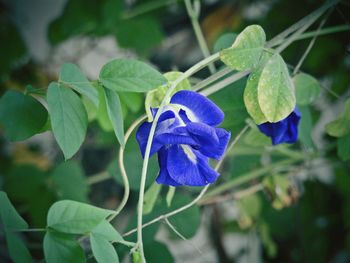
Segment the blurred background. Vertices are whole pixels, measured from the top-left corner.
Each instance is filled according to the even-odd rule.
[[[291,150],[316,153],[319,158],[286,166],[282,171],[273,171],[264,178],[264,190],[237,200],[227,191],[217,199],[213,198],[172,218],[172,223],[187,240],[182,240],[161,222],[145,229],[145,249],[148,262],[350,262],[350,146],[340,155],[337,146],[337,140],[325,134],[325,124],[331,121],[342,112],[344,100],[350,95],[350,32],[344,32],[319,36],[303,64],[301,69],[319,80],[322,88],[320,97],[312,104],[302,107],[303,120],[300,130],[300,140]],[[43,101],[48,84],[57,79],[60,66],[67,61],[77,64],[90,80],[97,79],[101,67],[110,60],[117,58],[134,58],[147,61],[162,72],[177,70],[184,71],[203,58],[183,1],[178,0],[1,0],[0,5],[0,96],[8,90],[35,91],[33,97]],[[13,141],[0,120],[0,189],[6,192],[19,213],[35,228],[45,227],[47,211],[53,202],[62,199],[72,199],[111,209],[117,208],[123,193],[123,186],[117,163],[118,144],[105,109],[89,114],[89,127],[85,142],[73,159],[66,162],[50,130],[49,119],[39,133],[20,141]],[[321,5],[322,0],[240,0],[202,0],[199,22],[211,53],[216,52],[232,43],[236,35],[249,24],[260,24],[270,39]],[[274,151],[267,138],[252,130],[246,134],[226,161],[218,184],[246,175],[259,168],[282,159],[278,152],[285,150],[283,146]],[[226,117],[223,126],[235,135],[243,128],[248,117],[242,98],[245,82],[244,78],[210,97],[225,111]],[[142,161],[134,136],[126,147],[125,161],[132,191],[126,210],[116,219],[116,227],[122,233],[136,226],[135,214]],[[164,186],[153,210],[145,216],[145,221],[188,202],[196,195],[199,189],[177,188],[172,206],[168,208],[164,200],[168,190]],[[124,93],[121,97],[126,128],[144,112],[144,94]],[[324,26],[350,25],[350,1],[342,0],[331,12]],[[23,237],[35,261],[43,263],[42,233],[27,233]],[[311,39],[305,39],[292,44],[282,54],[288,64],[295,67]],[[10,262],[3,233],[0,229],[0,262]],[[158,171],[156,159],[152,159],[146,186],[151,186]],[[203,70],[190,81],[194,83],[209,76],[209,70]],[[279,184],[280,194],[272,196],[267,187],[272,184]],[[120,258],[128,262],[128,251],[123,247],[117,247]],[[16,130],[22,128],[20,123],[15,123]],[[319,21],[310,29],[316,31]],[[24,115],[18,117],[24,120],[29,117]],[[86,100],[85,105],[89,113],[89,106]]]

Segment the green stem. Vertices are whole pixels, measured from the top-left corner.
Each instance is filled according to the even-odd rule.
[[[272,47],[280,44],[284,42],[285,38],[292,33],[303,27],[311,21],[313,21],[312,23],[325,12],[331,7],[338,3],[341,0],[330,0],[323,4],[321,7],[314,11],[310,14],[297,22],[279,34],[269,41],[267,47]]]
[[[90,185],[98,183],[106,180],[111,178],[108,172],[106,171],[96,174],[93,175],[88,177],[87,179],[87,183]]]
[[[192,90],[197,91],[198,91],[203,88],[216,81],[223,77],[232,71],[230,68],[227,67],[222,70],[201,81],[194,86],[193,86]]]
[[[233,83],[246,76],[250,73],[250,70],[246,71],[244,71],[238,72],[213,85],[206,89],[201,91],[200,93],[205,96],[208,96],[224,88]]]
[[[350,30],[350,25],[338,25],[340,26],[336,26],[325,28],[319,31],[318,36],[324,35],[348,31]],[[296,40],[302,40],[313,37],[317,34],[317,30],[313,31],[307,32],[298,37]]]
[[[116,213],[112,215],[109,219],[109,221],[112,221],[122,210],[125,206],[128,200],[130,192],[130,189],[129,182],[124,163],[124,152],[126,144],[130,136],[137,126],[147,118],[147,115],[143,115],[132,123],[125,134],[125,146],[119,148],[119,155],[118,160],[120,172],[123,180],[124,188],[124,194],[122,200],[120,204],[116,210]]]
[[[185,0],[185,4],[187,12],[191,20],[192,26],[196,36],[199,45],[203,55],[205,58],[210,56],[209,48],[208,47],[202,31],[198,20],[199,16],[199,12],[195,10],[193,6],[192,5],[191,0]],[[211,74],[215,74],[216,70],[215,66],[212,62],[208,67],[210,71]],[[201,2],[196,2],[199,3]]]
[[[147,142],[141,175],[141,180],[140,185],[138,205],[137,211],[138,215],[137,220],[137,246],[140,252],[141,256],[143,262],[146,262],[144,254],[142,236],[142,220],[143,208],[145,185],[146,179],[149,159],[150,151],[156,126],[159,118],[165,105],[170,97],[173,91],[180,82],[186,79],[206,66],[211,63],[219,59],[219,53],[217,53],[199,62],[193,66],[189,69],[177,79],[175,80],[167,91],[159,108],[155,116],[151,127],[149,136]]]

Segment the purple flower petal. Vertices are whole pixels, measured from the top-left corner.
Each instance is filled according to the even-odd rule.
[[[160,149],[163,145],[162,143],[157,142],[155,138],[156,138],[157,134],[161,134],[168,131],[170,127],[174,124],[175,120],[175,114],[171,111],[167,111],[163,113],[162,113],[159,119],[156,129],[155,135],[153,139],[150,155],[151,156]],[[143,122],[145,123],[141,124],[136,133],[136,138],[138,142],[143,158],[144,156],[148,138],[152,124],[152,122]]]
[[[204,156],[199,152],[190,147],[184,148],[184,146],[177,145],[173,145],[168,149],[167,166],[167,170],[171,178],[176,182],[181,185],[196,186],[203,186],[214,182],[217,178],[220,175],[210,167],[208,163],[208,158]]]
[[[301,118],[300,113],[296,107],[293,112],[287,117],[279,122],[273,123],[268,122],[258,125],[259,130],[263,133],[271,138],[273,146],[274,145],[275,145],[283,143],[294,143],[297,141],[298,135],[298,127],[300,119]]]
[[[178,104],[186,107],[186,113],[188,118],[193,122],[202,122],[209,125],[214,126],[218,125],[222,122],[224,118],[224,114],[221,109],[216,106],[213,102],[204,96],[192,91],[183,90],[174,94],[171,99],[170,103],[174,104]]]
[[[164,184],[172,186],[177,186],[181,185],[179,184],[171,178],[168,172],[167,167],[167,161],[168,151],[164,148],[166,147],[163,147],[159,150],[158,155],[158,160],[160,168],[160,171],[157,178],[156,177],[156,182],[160,184]]]
[[[208,125],[201,123],[188,123],[186,128],[189,133],[199,145],[198,150],[203,154],[208,157],[218,160],[221,158],[225,151],[230,137],[230,133],[223,129],[219,128],[212,127]]]

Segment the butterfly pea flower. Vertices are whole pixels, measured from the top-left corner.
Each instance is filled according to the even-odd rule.
[[[183,185],[192,186],[203,186],[215,182],[219,175],[218,172],[211,168],[209,164],[209,158],[218,160],[223,156],[230,138],[230,133],[223,129],[216,127],[224,120],[224,113],[209,99],[195,92],[186,90],[182,90],[174,94],[171,99],[169,104],[165,106],[161,114],[157,123],[150,151],[150,156],[157,152],[160,171],[156,179],[157,183],[173,186],[179,186]],[[152,122],[144,122],[137,131],[136,136],[142,155],[144,156],[148,138],[152,124]],[[159,109],[152,109],[153,117]]]
[[[295,143],[298,138],[298,127],[301,116],[299,111],[296,107],[293,112],[288,116],[284,119],[278,122],[274,123],[267,122],[262,124],[258,125],[259,130],[266,135],[271,138],[273,145],[284,143]]]

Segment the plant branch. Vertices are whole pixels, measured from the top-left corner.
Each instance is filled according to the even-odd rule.
[[[192,6],[191,0],[185,0],[185,4],[187,12],[191,20],[192,26],[196,36],[199,45],[201,50],[204,57],[205,58],[210,56],[209,48],[208,47],[202,31],[198,20],[199,18],[200,2],[195,2],[199,5],[197,5],[197,9],[196,11],[193,5]],[[214,74],[216,71],[215,65],[211,62],[208,66],[209,69],[211,74]]]
[[[329,0],[320,7],[307,16],[303,18],[282,32],[270,40],[267,46],[268,47],[272,47],[280,44],[284,41],[287,36],[294,32],[303,27],[311,22],[311,24],[321,16],[327,10],[331,7],[337,4],[340,0]]]
[[[143,262],[146,262],[144,255],[142,237],[142,222],[143,208],[145,185],[148,165],[151,147],[157,123],[162,112],[164,107],[168,101],[172,92],[180,82],[189,77],[209,64],[219,59],[219,53],[216,53],[194,65],[178,78],[175,80],[167,91],[157,112],[152,123],[152,124],[148,138],[145,153],[142,169],[141,176],[138,205],[137,212],[138,213],[137,220],[137,243],[136,245],[140,252],[141,256]]]
[[[320,31],[327,20],[328,17],[330,13],[321,21],[321,22],[314,36],[311,40],[307,48],[300,59],[298,63],[294,69],[292,75],[293,75],[297,74],[302,64],[311,50],[320,32]]]
[[[179,232],[175,227],[168,219],[169,218],[165,218],[165,220],[164,220],[171,230],[182,239],[185,241],[189,241],[189,243],[200,253],[198,254],[202,254],[202,252],[194,243],[190,241]]]
[[[125,167],[124,162],[124,153],[126,144],[130,136],[137,126],[147,118],[147,115],[143,115],[132,123],[129,128],[125,134],[125,146],[119,148],[119,157],[118,159],[119,167],[123,181],[124,185],[124,193],[123,198],[120,204],[116,210],[116,213],[111,216],[109,220],[110,221],[114,219],[122,210],[125,206],[127,202],[129,197],[130,189],[128,178]]]
[[[260,191],[264,189],[263,185],[260,183],[258,183],[248,188],[225,195],[221,196],[216,196],[210,197],[206,199],[201,199],[198,203],[198,205],[208,205],[216,203],[219,203],[231,200],[238,200],[255,193]]]

